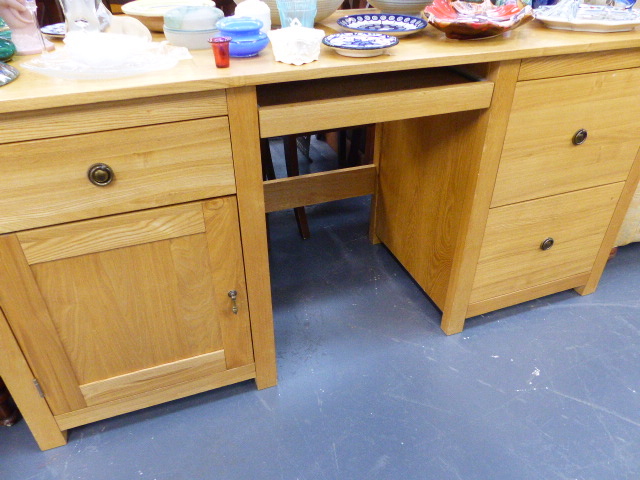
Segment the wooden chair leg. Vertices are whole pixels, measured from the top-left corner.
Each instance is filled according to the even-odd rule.
[[[260,139],[261,159],[263,176],[263,180],[272,180],[276,178],[275,172],[268,139]]]
[[[297,140],[296,135],[288,135],[283,138],[286,169],[289,177],[299,175],[299,169],[297,147]],[[294,207],[294,212],[298,226],[299,232],[303,239],[307,239],[310,237],[310,233],[306,213],[304,207]]]
[[[7,388],[0,378],[0,425],[5,426],[11,426],[17,422],[20,417],[20,413],[12,399]]]

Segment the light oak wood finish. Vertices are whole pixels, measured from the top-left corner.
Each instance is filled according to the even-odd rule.
[[[449,334],[461,331],[464,324],[473,275],[481,243],[510,106],[520,62],[507,62],[480,72],[486,75],[496,86],[489,110],[469,112],[383,124],[382,131],[380,169],[376,222],[376,233],[436,304],[443,312],[442,329]]]
[[[10,390],[15,403],[19,405],[21,414],[26,422],[40,449],[46,450],[65,445],[67,441],[67,432],[60,430],[45,400],[39,394],[33,381],[34,377],[10,328],[1,309],[0,311],[0,375],[6,385]]]
[[[48,333],[50,339],[39,338],[39,345],[21,342],[54,414],[59,415],[177,384],[199,383],[202,378],[215,377],[223,370],[242,365],[253,365],[248,312],[244,302],[240,300],[238,313],[234,315],[228,291],[236,290],[240,299],[246,297],[235,197],[222,197],[211,201],[161,208],[154,212],[140,212],[41,229],[24,235],[27,250],[35,251],[37,262],[19,272],[8,272],[31,285],[28,291],[32,303],[43,307],[43,336]],[[7,317],[19,339],[33,336],[33,319],[8,310]],[[73,371],[71,385],[61,388],[50,385],[69,369]],[[68,391],[81,392],[77,402],[68,406]],[[228,368],[225,353],[228,348],[233,359]],[[44,255],[59,249],[64,255]],[[59,358],[51,359],[52,352],[61,351]],[[47,369],[41,364],[48,360],[52,365]],[[0,238],[15,239],[13,233]],[[95,244],[90,243],[87,238],[96,238]]]
[[[405,76],[379,75],[363,79],[349,77],[331,81],[302,82],[263,89],[259,98],[260,133],[263,138],[313,131],[328,130],[356,125],[383,122],[485,108],[489,105],[493,89],[492,82],[471,82],[451,72],[439,69],[434,71],[411,72]],[[329,85],[315,86],[320,83]]]
[[[635,48],[626,50],[576,54],[524,59],[521,65],[518,81],[538,79],[607,71],[629,68],[640,67],[640,59]]]
[[[619,230],[624,220],[627,211],[640,182],[640,150],[638,150],[634,163],[630,171],[619,200],[604,238],[588,280],[580,287],[575,290],[580,294],[586,295],[594,292],[609,258]]]
[[[46,304],[39,292],[39,287],[31,272],[18,240],[15,234],[0,235],[0,277],[0,304],[12,331],[28,363],[44,392],[54,392],[53,396],[46,400],[53,414],[85,407],[86,403],[79,389],[78,383],[66,353],[56,331]]]
[[[57,260],[133,246],[155,241],[168,240],[182,236],[203,233],[205,228],[201,205],[197,204],[185,204],[166,208],[160,211],[150,210],[66,224],[45,228],[24,231],[17,234],[25,256],[30,265]]]
[[[424,283],[442,310],[445,333],[459,332],[468,316],[575,286],[584,294],[593,290],[604,267],[604,252],[611,245],[638,174],[638,160],[626,176],[622,170],[633,154],[616,163],[624,188],[589,271],[573,275],[560,271],[551,281],[469,304],[516,84],[564,77],[603,78],[621,73],[612,86],[639,66],[640,30],[609,35],[553,31],[533,21],[508,35],[479,42],[453,42],[432,28],[403,39],[388,55],[356,59],[341,56],[323,45],[319,61],[299,67],[274,62],[269,46],[259,57],[233,63],[229,69],[215,69],[210,51],[195,51],[175,69],[120,79],[71,81],[49,78],[20,67],[29,57],[14,58],[22,77],[0,89],[3,136],[0,140],[0,174],[4,184],[0,199],[0,246],[0,305],[10,326],[0,330],[1,345],[13,345],[10,358],[0,353],[0,374],[19,356],[23,366],[9,372],[14,397],[31,412],[31,426],[44,449],[64,441],[61,430],[253,377],[260,389],[275,384],[277,378],[265,224],[265,197],[278,203],[309,201],[303,192],[284,200],[294,187],[311,186],[317,191],[322,177],[340,197],[371,188],[371,174],[380,171],[371,237],[378,231],[422,272]],[[385,120],[376,125],[375,167],[267,185],[261,181],[259,140],[287,127],[300,132]],[[195,325],[196,339],[181,331],[174,343],[149,336],[139,360],[110,360],[118,350],[131,351],[134,340],[119,340],[115,332],[153,323],[151,317],[169,333],[181,325]],[[96,311],[85,317],[99,326],[98,334],[115,334],[102,350],[90,352],[96,366],[74,341],[89,338],[76,304]],[[118,163],[115,184],[105,188],[85,186],[87,170],[89,162],[101,157]],[[124,270],[123,280],[131,285],[138,270],[144,288],[140,297],[114,287],[118,263]],[[136,320],[118,323],[98,314],[111,306]],[[41,381],[49,411],[32,398],[34,376]],[[66,276],[75,277],[86,297],[78,304]],[[339,11],[321,25],[328,34],[336,30]],[[237,315],[230,310],[230,288],[237,290]],[[470,75],[440,71],[441,67],[459,67]],[[197,219],[179,204],[198,205]],[[99,287],[104,294],[89,296],[90,284]],[[566,107],[555,95],[545,92],[561,110]],[[97,237],[91,249],[86,231]],[[53,287],[55,278],[62,278],[60,290]],[[625,156],[632,150],[624,136]],[[422,182],[410,176],[428,173]],[[599,95],[598,109],[608,102]],[[299,116],[282,119],[291,110]],[[349,174],[358,180],[348,186]]]
[[[514,305],[549,295],[562,291],[571,289],[586,283],[589,277],[589,273],[583,273],[550,282],[509,293],[474,303],[470,303],[465,316],[469,318],[496,310]]]
[[[235,182],[231,153],[227,117],[215,118],[119,130],[52,139],[14,143],[0,146],[0,175],[3,179],[3,187],[0,191],[0,233],[112,214],[235,193]],[[116,177],[111,184],[102,187],[93,185],[87,177],[88,168],[95,163],[105,163],[113,169]]]
[[[82,425],[152,406],[224,386],[248,380],[255,377],[255,366],[252,364],[220,372],[204,377],[198,377],[189,382],[177,383],[166,387],[148,391],[137,395],[127,396],[114,401],[55,416],[59,429],[66,430]]]
[[[335,171],[317,173],[268,181],[264,182],[265,212],[270,212],[348,198],[373,194],[375,190],[376,169],[374,165],[365,165],[363,166],[346,168]]]
[[[590,272],[624,184],[619,182],[614,184],[539,199],[523,203],[491,209],[477,266],[470,303],[473,303],[567,277]],[[541,244],[547,238],[552,238],[555,242],[549,250],[541,250]]]
[[[224,349],[154,367],[136,371],[79,386],[89,406],[98,405],[106,402],[133,395],[139,394],[191,380],[209,376],[213,373],[217,373],[226,369]]]
[[[626,69],[618,71],[522,82],[517,85],[491,206],[498,206],[619,181],[625,180],[640,145],[640,137],[637,132],[638,120],[640,116],[640,69]],[[587,138],[582,145],[574,145],[571,140],[579,129],[587,130]]]
[[[266,237],[265,209],[259,140],[260,136],[255,87],[229,89],[227,96],[230,128],[233,141],[233,155],[236,174],[238,209],[244,259],[248,301],[251,318],[251,331],[256,369],[256,380],[258,388],[266,388],[277,384],[277,370],[272,307],[270,295],[270,282],[268,256]]]
[[[3,134],[0,140],[0,144],[37,138],[41,139],[149,125],[227,115],[227,109],[224,91],[211,91],[178,95],[161,95],[150,101],[146,98],[136,98],[125,102],[121,101],[104,102],[74,107],[68,106],[32,111],[21,111],[3,113]]]

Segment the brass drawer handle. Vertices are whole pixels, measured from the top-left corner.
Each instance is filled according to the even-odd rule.
[[[114,179],[115,175],[112,169],[109,165],[102,163],[97,163],[92,165],[89,169],[87,173],[88,178],[91,183],[97,186],[105,186],[110,184]]]
[[[588,135],[588,133],[586,129],[579,129],[574,135],[572,139],[572,143],[575,145],[579,145],[583,144],[586,140]]]
[[[550,237],[547,237],[540,245],[540,249],[544,251],[547,250],[549,250],[554,244],[554,239]]]

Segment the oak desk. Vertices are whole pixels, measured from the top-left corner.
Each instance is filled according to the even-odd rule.
[[[447,334],[460,332],[467,317],[573,287],[583,295],[594,291],[639,176],[640,32],[597,34],[553,31],[533,23],[502,37],[473,42],[452,41],[433,29],[404,39],[386,55],[372,58],[343,58],[323,46],[320,61],[300,67],[275,63],[269,48],[255,59],[233,59],[230,69],[216,70],[210,51],[196,51],[172,70],[110,81],[77,81],[48,78],[23,70],[20,79],[0,89],[2,133],[0,140],[0,372],[42,450],[65,444],[69,428],[251,378],[263,389],[277,380],[264,212],[369,193],[375,194],[371,226],[372,241],[383,241],[443,312],[442,327]],[[377,124],[373,165],[263,183],[261,174],[260,138],[371,123]],[[336,14],[324,23],[327,32],[335,31]]]

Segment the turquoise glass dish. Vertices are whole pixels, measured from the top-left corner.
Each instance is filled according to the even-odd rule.
[[[11,41],[4,38],[0,38],[0,62],[4,62],[10,60],[16,53],[16,49],[15,45]]]
[[[255,56],[267,46],[269,42],[268,36],[259,30],[263,27],[263,21],[248,17],[226,17],[217,22],[217,27],[220,31],[220,36],[229,37],[232,39],[229,45],[229,53],[231,57],[251,57]]]

